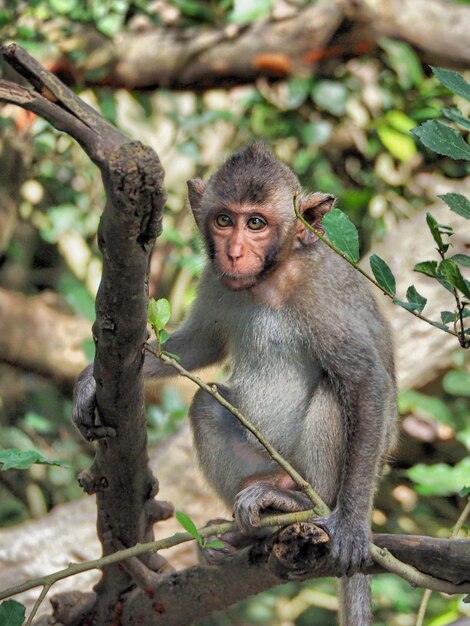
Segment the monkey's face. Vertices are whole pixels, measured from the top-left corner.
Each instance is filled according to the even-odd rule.
[[[227,208],[210,211],[208,215],[207,230],[211,257],[222,282],[229,288],[233,290],[242,290],[251,288],[275,266],[278,255],[278,245],[279,233],[278,222],[275,215],[265,210],[260,210],[250,205],[233,205]]]

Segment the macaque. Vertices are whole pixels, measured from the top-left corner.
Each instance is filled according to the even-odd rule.
[[[334,207],[334,196],[322,193],[303,194],[298,178],[259,141],[230,157],[207,182],[197,179],[188,182],[190,205],[209,255],[196,298],[187,318],[165,345],[166,351],[179,355],[181,364],[190,371],[230,358],[231,374],[225,385],[217,385],[221,394],[238,407],[312,486],[333,511],[327,517],[314,520],[330,535],[329,556],[341,578],[341,625],[346,626],[367,626],[371,621],[368,577],[360,573],[369,560],[370,522],[373,497],[381,467],[395,440],[396,392],[390,331],[360,274],[323,243],[296,218],[293,207],[294,194],[304,219],[321,232],[323,215]],[[235,521],[243,533],[254,533],[263,510],[272,509],[286,512],[312,508],[312,503],[247,430],[210,395],[199,389],[192,402],[190,416],[196,450],[202,470],[221,498],[233,509]],[[94,380],[89,369],[82,374],[76,388],[74,418],[82,433],[94,438]],[[174,370],[146,352],[143,372],[150,378],[174,375]],[[103,436],[103,427],[97,426],[96,436]]]

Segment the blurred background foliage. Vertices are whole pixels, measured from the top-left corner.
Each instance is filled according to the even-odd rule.
[[[435,154],[416,142],[409,131],[424,120],[439,116],[443,106],[458,106],[468,117],[469,103],[451,94],[437,82],[415,51],[405,42],[383,38],[377,49],[359,56],[325,59],[313,75],[272,82],[260,78],[255,84],[198,93],[164,90],[134,92],[103,87],[78,88],[79,95],[130,136],[156,148],[165,168],[168,198],[165,210],[164,229],[152,259],[150,294],[171,300],[174,325],[182,319],[192,299],[205,256],[186,205],[186,179],[208,176],[226,155],[260,136],[291,166],[307,189],[330,192],[338,196],[338,204],[360,229],[363,254],[397,224],[434,200],[416,192],[415,175],[432,171],[441,176],[461,178],[468,174],[468,165]],[[2,202],[15,202],[17,217],[10,229],[3,223],[0,287],[30,295],[54,294],[56,306],[92,320],[101,264],[96,244],[96,229],[105,198],[96,169],[70,137],[56,133],[47,123],[12,106],[3,106],[0,119],[0,171]],[[403,448],[394,467],[388,472],[374,512],[375,530],[448,536],[462,506],[461,489],[470,483],[470,419],[470,380],[465,355],[456,348],[455,368],[427,393],[410,389],[399,397],[403,418]],[[68,461],[73,467],[34,465],[27,471],[0,472],[0,525],[11,525],[32,517],[40,517],[57,504],[81,496],[75,473],[91,464],[93,448],[80,440],[70,424],[71,386],[4,363],[0,364],[0,437],[3,448],[38,449],[49,458]],[[203,0],[134,1],[126,0],[38,0],[0,3],[0,40],[14,40],[45,61],[60,44],[75,64],[83,54],[74,38],[79,26],[93,27],[109,38],[140,21],[172,27],[249,23],[270,13],[273,3],[269,0],[255,2]],[[270,593],[246,601],[222,615],[203,621],[205,626],[237,624],[284,625],[333,625],[336,602],[333,581],[313,581],[301,585],[290,583]],[[376,625],[404,626],[413,625],[421,594],[396,577],[386,575],[373,578]],[[160,392],[158,405],[148,406],[150,443],[161,442],[177,429],[186,416],[187,399],[170,384]],[[464,615],[470,620],[470,605],[434,594],[427,613],[430,626],[445,625]],[[92,341],[82,344],[89,360],[93,356]],[[24,328],[24,350],[28,350],[28,328]]]

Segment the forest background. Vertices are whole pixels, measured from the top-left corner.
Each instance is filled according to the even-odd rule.
[[[400,290],[413,283],[428,299],[426,314],[444,323],[439,312],[453,307],[451,296],[423,274],[411,271],[417,262],[436,257],[435,242],[426,225],[425,211],[456,230],[451,240],[457,253],[468,251],[470,236],[464,218],[451,213],[437,195],[468,192],[470,185],[468,159],[455,160],[426,148],[410,131],[424,121],[442,117],[442,110],[456,107],[468,118],[470,103],[447,89],[432,74],[429,64],[456,70],[465,77],[469,62],[469,3],[397,2],[392,16],[379,3],[313,3],[296,0],[109,2],[66,0],[0,3],[0,41],[17,41],[127,135],[155,148],[165,168],[167,194],[163,230],[152,257],[150,293],[171,301],[173,327],[182,319],[194,295],[205,257],[186,205],[186,179],[208,176],[228,154],[259,136],[296,172],[306,189],[331,192],[360,231],[362,255],[377,250],[393,269]],[[34,464],[25,470],[2,468],[0,481],[0,588],[62,568],[70,561],[98,557],[92,499],[85,500],[76,480],[77,472],[90,466],[94,448],[81,440],[70,424],[71,392],[76,375],[93,356],[91,333],[95,296],[102,269],[95,235],[105,199],[97,170],[71,138],[55,131],[46,121],[13,106],[4,105],[0,119],[0,437],[2,449],[34,450],[65,465]],[[464,488],[470,484],[470,381],[468,357],[456,339],[389,304],[386,310],[395,328],[400,390],[401,446],[376,498],[374,530],[448,537],[467,501]],[[171,500],[199,525],[225,512],[196,474],[185,420],[193,388],[177,379],[148,390],[148,426],[163,497]],[[202,624],[335,624],[336,601],[333,580],[289,584],[241,603]],[[377,624],[414,625],[422,594],[394,575],[375,576],[373,591]],[[426,615],[430,626],[470,623],[470,608],[459,599],[433,594]],[[181,567],[194,562],[194,549],[180,546],[169,558]],[[63,582],[71,588],[89,589],[95,572]],[[174,521],[160,525],[159,536],[171,534],[178,526]],[[307,47],[298,31],[301,20],[310,39]],[[31,604],[32,594],[18,599]],[[469,535],[465,523],[459,536]]]

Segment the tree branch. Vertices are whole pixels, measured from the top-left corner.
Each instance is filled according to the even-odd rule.
[[[130,89],[152,89],[156,87],[195,89],[217,88],[252,82],[261,77],[277,78],[310,72],[318,62],[331,57],[357,55],[371,49],[379,38],[385,36],[403,39],[433,58],[434,64],[456,63],[466,67],[470,61],[470,35],[466,26],[470,19],[470,7],[438,0],[325,0],[310,5],[283,19],[264,20],[241,26],[233,25],[211,28],[152,28],[137,32],[120,32],[113,42],[93,30],[85,30],[75,36],[77,49],[88,51],[80,68],[70,68],[69,79],[76,75],[78,83],[84,79],[86,84],[99,84]]]
[[[0,288],[0,360],[49,377],[71,386],[73,381],[86,364],[83,342],[90,337],[91,322],[79,316],[65,313],[54,306],[51,293],[28,297],[19,293]],[[55,330],[52,337],[50,332],[52,327]]]
[[[66,132],[76,139],[90,157],[100,167],[107,198],[107,203],[99,227],[98,242],[103,255],[103,274],[96,302],[97,319],[93,327],[96,349],[94,376],[97,382],[97,405],[101,425],[115,433],[115,437],[99,441],[93,466],[81,474],[80,481],[87,494],[97,492],[98,532],[105,555],[114,552],[114,540],[128,546],[153,538],[153,523],[172,514],[172,507],[165,503],[156,503],[154,498],[158,491],[158,484],[148,465],[146,423],[143,384],[143,346],[146,340],[147,278],[150,254],[156,237],[161,231],[162,212],[165,196],[163,189],[163,170],[155,151],[129,140],[18,46],[11,44],[0,49],[5,61],[32,84],[33,91],[5,81],[0,81],[0,100],[17,104],[42,116],[58,129]],[[109,608],[117,606],[131,582],[129,574],[121,568],[110,565],[104,568],[102,579],[97,587],[93,610],[97,623],[104,625],[112,622],[113,618]],[[151,568],[151,554],[142,559]]]

